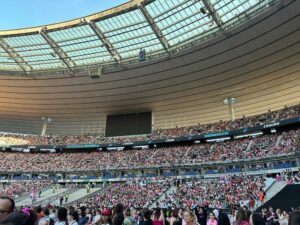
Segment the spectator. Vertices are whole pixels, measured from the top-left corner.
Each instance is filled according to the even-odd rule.
[[[123,224],[124,225],[132,225],[134,224],[134,220],[131,216],[131,212],[129,208],[127,208],[124,213],[125,217]]]
[[[257,213],[252,213],[250,217],[249,223],[251,224],[249,225],[265,225],[265,222],[261,214]]]
[[[103,209],[101,213],[102,215],[98,225],[113,225],[112,219],[111,217],[111,213],[109,209],[108,208],[104,208],[106,209]]]
[[[92,225],[97,225],[101,218],[101,209],[99,208],[97,209],[96,210],[96,214],[93,218]]]
[[[124,221],[124,216],[123,212],[124,208],[122,204],[120,203],[118,203],[115,208],[113,214],[113,225],[122,225]]]
[[[218,225],[218,222],[216,218],[214,213],[212,211],[210,214],[209,212],[209,217],[207,221],[207,225]]]
[[[165,219],[163,213],[160,208],[157,208],[152,215],[152,221],[153,225],[164,225],[165,223]]]
[[[183,211],[184,223],[186,225],[198,225],[196,216],[193,212],[188,209],[186,209]],[[215,223],[214,225],[216,225]]]
[[[15,203],[13,199],[9,197],[5,196],[0,196],[0,223],[5,220],[8,216],[8,215],[14,211],[15,207]]]
[[[143,223],[142,221],[141,225],[153,225],[152,219],[151,218],[152,214],[151,210],[150,210],[147,208],[145,208],[142,213],[143,215]]]
[[[225,213],[221,212],[220,214],[219,212],[218,219],[218,225],[231,225],[230,222],[228,215]]]
[[[57,220],[55,224],[56,225],[68,225],[67,214],[68,216],[67,211],[67,209],[63,207],[59,207],[57,213]]]
[[[207,213],[204,207],[197,206],[195,209],[195,213],[197,217],[197,220],[200,225],[206,225],[207,217]]]
[[[235,225],[249,225],[249,222],[247,221],[246,214],[245,210],[241,208],[239,208],[237,212],[236,219],[236,220],[234,224]]]
[[[85,213],[86,208],[85,207],[81,207],[79,208],[78,209],[79,219],[78,224],[80,225],[84,225],[88,222],[88,218],[86,216],[86,211]]]
[[[71,211],[70,211],[68,215],[68,219],[69,225],[80,225],[78,224],[79,220],[79,217],[78,212],[77,212],[73,210]]]
[[[16,211],[11,213],[2,221],[1,225],[35,225],[35,221],[36,219],[34,215],[35,214],[30,211],[27,211],[27,213],[19,212]]]

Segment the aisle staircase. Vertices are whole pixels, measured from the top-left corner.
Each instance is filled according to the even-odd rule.
[[[86,188],[80,188],[73,192],[74,193],[69,194],[68,202],[65,203],[64,201],[63,205],[66,206],[72,205],[74,204],[78,201],[82,201],[81,200],[92,196],[99,192],[103,191],[105,189],[103,188],[93,188],[91,189],[89,194],[87,194]],[[59,204],[58,199],[51,202],[52,205],[57,205]]]
[[[271,187],[270,187],[266,193],[265,202],[269,201],[272,198],[279,192],[287,185],[285,181],[276,181],[276,183],[275,181]]]
[[[34,205],[39,205],[45,201],[45,200],[53,198],[59,196],[57,195],[61,195],[67,191],[67,189],[63,188],[56,190],[56,191],[54,194],[52,188],[50,188],[43,192],[42,191],[41,197],[36,199],[36,203],[35,201]],[[22,206],[27,205],[27,206],[32,205],[32,200],[29,192],[28,196],[20,201],[16,202],[16,205],[19,206],[24,205]]]
[[[155,200],[149,207],[150,208],[155,208],[157,207],[157,203],[159,203],[159,207],[162,208],[164,208],[164,206],[160,203],[164,202],[166,194],[167,195],[168,195],[173,192],[176,191],[176,186],[172,186],[169,188],[164,192],[160,195],[160,197]]]

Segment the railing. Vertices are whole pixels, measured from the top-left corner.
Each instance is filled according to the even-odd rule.
[[[68,206],[72,205],[77,202],[79,201],[79,202],[83,200],[84,199],[91,197],[100,192],[102,192],[106,190],[109,186],[110,185],[106,186],[97,191],[91,193],[80,198],[79,199],[68,202],[65,204],[64,205],[64,206]]]
[[[69,190],[71,191],[67,190],[54,196],[52,196],[48,198],[38,201],[33,203],[33,205],[40,205],[42,206],[47,205],[47,204],[52,202],[58,199],[58,196],[63,196],[67,193],[69,194],[73,193],[78,190],[80,189],[78,188],[72,188],[74,189]]]

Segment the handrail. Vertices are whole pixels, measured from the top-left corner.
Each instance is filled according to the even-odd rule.
[[[100,192],[102,192],[106,190],[106,189],[110,186],[108,185],[104,187],[99,189],[99,190],[96,191],[82,197],[76,200],[68,202],[66,204],[62,204],[65,206],[69,206],[77,202],[90,197]]]
[[[64,191],[64,192],[57,194],[54,196],[52,196],[48,198],[38,201],[33,203],[33,205],[40,205],[42,206],[52,202],[58,199],[58,196],[64,195],[63,196],[67,193],[71,194],[72,193],[73,193],[78,190],[80,189],[78,188],[72,188],[74,189]]]

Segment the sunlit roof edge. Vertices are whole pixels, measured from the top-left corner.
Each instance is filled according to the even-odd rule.
[[[142,3],[144,4],[152,2],[154,0],[132,0],[130,1],[125,3],[109,9],[90,15],[85,16],[78,18],[62,22],[55,23],[53,24],[49,24],[38,26],[26,28],[22,28],[9,30],[0,30],[0,36],[4,37],[11,36],[15,36],[27,34],[31,34],[38,33],[43,27],[47,27],[48,32],[49,31],[53,31],[81,25],[83,17],[86,21],[97,21],[104,18],[111,17],[117,14],[122,13],[135,8],[140,4]]]

